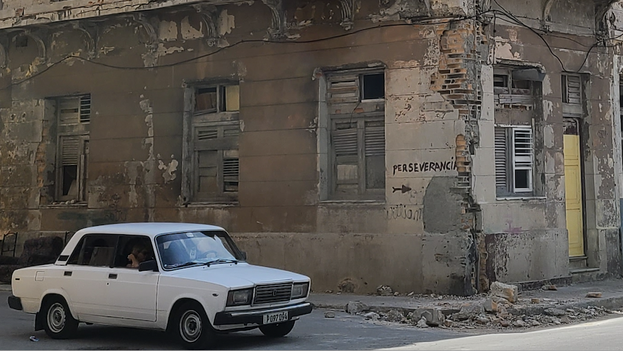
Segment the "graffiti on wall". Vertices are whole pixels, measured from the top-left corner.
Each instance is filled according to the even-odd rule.
[[[409,204],[399,204],[386,207],[386,219],[391,220],[401,219],[408,220],[417,221],[421,221],[423,213],[423,208],[420,206]]]
[[[396,173],[410,173],[433,172],[440,172],[445,171],[456,170],[456,162],[452,159],[449,161],[430,161],[407,163],[401,163],[393,165],[393,175],[396,175]]]

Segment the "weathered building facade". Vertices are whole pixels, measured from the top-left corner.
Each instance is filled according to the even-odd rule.
[[[621,135],[619,78],[623,65],[618,46],[619,7],[614,1],[556,0],[521,1],[447,0],[208,1],[84,0],[4,0],[0,13],[0,233],[18,231],[22,237],[76,230],[84,226],[128,221],[185,221],[222,225],[235,235],[252,262],[294,270],[312,276],[315,291],[371,292],[384,283],[399,291],[469,294],[487,289],[491,281],[516,282],[564,281],[618,276],[621,271]]]

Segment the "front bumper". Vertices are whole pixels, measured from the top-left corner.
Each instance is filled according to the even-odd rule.
[[[235,311],[229,312],[225,311],[216,313],[214,320],[214,326],[225,325],[233,325],[256,324],[261,325],[263,322],[263,318],[264,314],[279,312],[288,311],[289,319],[291,320],[295,317],[311,313],[312,307],[309,302],[305,302],[294,305],[273,308],[245,311]]]
[[[8,304],[11,309],[19,310],[23,310],[23,307],[20,298],[12,295],[11,294],[8,298]]]

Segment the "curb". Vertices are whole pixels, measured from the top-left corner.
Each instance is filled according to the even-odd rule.
[[[6,291],[10,292],[12,291],[11,286],[10,284],[4,284],[0,283],[0,291]]]

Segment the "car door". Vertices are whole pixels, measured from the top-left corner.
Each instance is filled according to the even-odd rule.
[[[156,293],[159,276],[159,272],[149,271],[138,272],[138,268],[129,267],[129,261],[127,257],[137,245],[138,245],[151,251],[151,255],[146,259],[153,259],[154,248],[151,239],[147,236],[140,236],[120,235],[117,247],[113,267],[108,270],[106,289],[107,293],[106,298],[108,308],[107,313],[108,317],[146,321],[156,321]]]
[[[106,291],[107,279],[116,240],[116,236],[103,234],[90,234],[83,237],[70,256],[60,279],[61,284],[67,295],[67,301],[71,310],[82,320],[90,320],[92,316],[101,316],[105,314],[107,309],[106,298]]]

